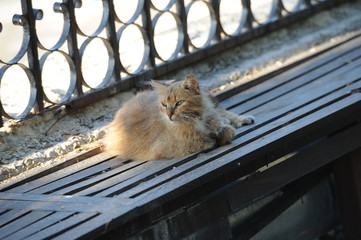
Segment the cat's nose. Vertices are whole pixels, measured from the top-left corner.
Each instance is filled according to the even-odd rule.
[[[171,121],[172,119],[173,113],[167,113],[167,117],[168,116]]]
[[[168,107],[166,112],[168,117],[169,117],[170,120],[172,120],[172,116],[174,115],[174,108],[170,107]]]

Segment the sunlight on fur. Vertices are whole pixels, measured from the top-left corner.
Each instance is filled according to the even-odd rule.
[[[197,79],[193,76],[189,74],[183,81],[179,81],[166,85],[160,82],[152,81],[153,90],[139,93],[124,104],[117,113],[112,123],[108,126],[109,130],[105,140],[106,150],[112,154],[124,158],[129,158],[135,160],[146,160],[167,159],[179,157],[229,143],[233,138],[235,133],[235,129],[243,125],[253,124],[254,120],[253,116],[239,116],[221,108],[210,94],[201,90]]]

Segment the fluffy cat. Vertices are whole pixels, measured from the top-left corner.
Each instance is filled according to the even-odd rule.
[[[217,105],[210,95],[199,88],[199,84],[195,77],[189,75],[182,81],[175,82],[169,85],[164,84],[156,81],[152,81],[152,85],[155,90],[141,92],[124,104],[117,113],[113,121],[109,126],[109,131],[105,140],[106,150],[112,154],[117,155],[122,158],[129,158],[135,160],[145,160],[168,159],[178,157],[208,149],[218,145],[223,145],[229,143],[235,135],[235,127],[251,124],[255,121],[252,116],[239,116],[223,109]]]

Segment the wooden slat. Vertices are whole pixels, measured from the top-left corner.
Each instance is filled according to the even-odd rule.
[[[39,221],[41,219],[51,214],[53,212],[49,211],[35,211],[27,214],[0,228],[0,235],[1,239],[13,233],[18,231],[23,228],[28,226],[33,222]]]
[[[17,186],[13,188],[7,188],[2,191],[6,190],[10,192],[26,192],[52,182],[60,178],[62,178],[70,175],[92,166],[100,163],[106,160],[108,155],[104,153],[102,153],[87,159],[86,161],[82,161],[75,164],[59,170],[55,172],[34,180],[22,185]]]
[[[238,105],[253,99],[266,92],[271,91],[280,87],[285,84],[287,84],[301,78],[306,78],[310,79],[322,76],[330,72],[339,67],[347,65],[348,62],[356,57],[360,56],[360,49],[361,47],[359,43],[360,39],[358,39],[357,45],[350,49],[348,47],[346,52],[341,52],[336,51],[335,55],[320,56],[320,57],[313,60],[300,65],[286,72],[276,76],[261,84],[255,86],[247,90],[248,91],[241,92],[222,101],[221,104],[224,107],[228,109],[235,105]]]
[[[105,208],[102,208],[99,203],[106,204],[115,200],[110,199],[98,198],[86,198],[62,196],[53,196],[25,194],[22,194],[18,196],[9,196],[3,195],[0,201],[0,208],[4,209],[33,210],[55,211],[64,212],[101,212],[105,211]]]
[[[27,171],[16,177],[17,181],[16,182],[12,181],[4,181],[0,183],[0,188],[3,192],[7,189],[16,187],[17,186],[25,184],[35,179],[37,179],[54,172],[64,168],[72,165],[75,163],[80,162],[100,153],[102,151],[101,147],[96,147],[85,152],[75,153],[69,153],[69,156],[65,157],[62,161],[53,163],[48,166],[43,166],[38,168],[34,168]]]
[[[40,220],[35,222],[31,222],[31,224],[27,226],[22,228],[4,238],[2,236],[1,239],[6,240],[22,239],[26,239],[30,236],[42,230],[58,223],[69,217],[75,213],[71,212],[55,212],[50,215],[45,217]],[[0,232],[0,236],[2,235]]]
[[[131,172],[128,172],[110,179],[108,179],[82,191],[76,193],[77,195],[81,195],[96,194],[93,196],[99,196],[103,197],[108,196],[112,194],[116,191],[124,190],[125,189],[129,189],[150,179],[162,174],[164,172],[168,171],[173,168],[173,165],[180,159],[174,159],[172,160],[161,160],[149,162],[146,164],[142,165],[135,169]]]
[[[53,202],[66,203],[80,203],[89,204],[87,203],[94,204],[108,200],[110,199],[99,197],[90,197],[82,196],[64,195],[66,196],[60,195],[36,194],[32,193],[28,193],[24,194],[22,193],[0,192],[0,200],[10,200],[31,201]]]
[[[30,211],[26,210],[10,210],[0,215],[0,227],[10,222],[19,217],[28,213]]]
[[[108,179],[112,179],[116,178],[120,176],[124,179],[124,175],[128,175],[130,177],[134,176],[136,173],[134,172],[135,168],[139,168],[142,165],[148,163],[146,162],[141,162],[135,161],[122,166],[118,165],[117,167],[110,171],[101,174],[90,179],[85,180],[77,183],[71,184],[70,186],[54,191],[53,194],[62,194],[83,195],[87,195],[85,194],[77,194],[77,192],[79,192],[83,189],[87,189],[91,186],[93,186],[101,182],[107,181]]]
[[[179,158],[167,160],[160,160],[152,162],[150,166],[145,166],[131,178],[117,184],[116,184],[109,188],[107,188],[102,191],[95,194],[95,196],[113,196],[115,193],[118,194],[128,189],[130,189],[140,184],[142,184],[163,174],[171,171],[181,165],[195,159],[197,157],[197,153],[184,158]],[[84,194],[84,192],[80,192],[79,194]],[[90,189],[86,191],[92,191]]]
[[[248,94],[249,89],[255,88],[271,89],[278,84],[274,84],[275,80],[277,82],[279,78],[287,77],[289,79],[302,75],[338,58],[360,47],[360,41],[361,37],[360,34],[356,34],[348,40],[338,44],[332,46],[320,54],[319,52],[298,61],[292,63],[280,68],[260,76],[256,78],[249,82],[245,83],[237,84],[220,92],[216,94],[217,98],[221,100],[224,107],[229,107],[233,105],[226,102],[233,101],[232,98],[240,97],[242,101],[243,96]]]
[[[324,91],[324,85],[321,89],[316,83],[325,82],[325,83],[334,81],[333,79],[339,77],[340,81],[348,81],[347,77],[345,77],[342,75],[353,69],[358,69],[361,61],[360,57],[356,59],[356,60],[346,64],[342,62],[345,66],[341,68],[335,69],[330,66],[332,69],[326,68],[328,72],[320,74],[314,75],[303,76],[300,78],[282,85],[279,87],[263,93],[256,97],[246,102],[231,109],[234,112],[238,114],[248,113],[252,110],[276,99],[287,96],[290,93],[292,97],[296,97],[298,95],[308,95],[307,92],[300,92],[299,90],[310,85],[316,85],[320,91]],[[289,98],[287,102],[293,102],[292,98]],[[361,48],[359,52],[359,57],[361,56]],[[299,91],[296,94],[295,91]]]
[[[114,159],[108,160],[104,158],[102,163],[94,165],[67,176],[51,182],[52,183],[45,184],[27,192],[45,193],[52,192],[58,189],[61,189],[76,182],[84,180],[88,178],[90,178],[95,175],[98,175],[110,169],[115,166],[119,165],[120,164],[120,160]]]
[[[333,90],[328,90],[327,88],[323,91],[316,88],[306,89],[310,94],[303,97],[303,101],[290,102],[287,106],[287,97],[277,104],[286,103],[286,105],[281,108],[276,108],[276,106],[268,105],[263,106],[258,109],[257,110],[260,117],[258,121],[252,126],[253,134],[256,135],[258,134],[254,132],[255,129],[264,128],[268,124],[272,124],[276,126],[277,124],[284,126],[292,122],[291,119],[298,119],[306,113],[312,111],[321,107],[330,102],[343,96],[347,96],[347,93],[359,87],[359,81],[353,82],[359,76],[357,71],[352,71],[346,75],[351,79],[347,82],[339,81],[334,81],[326,84],[336,88]],[[246,128],[240,128],[236,130],[237,135],[246,133],[251,132]],[[268,111],[267,108],[272,108],[273,111]],[[269,127],[268,129],[263,132],[269,132]],[[296,99],[299,97],[295,97]]]
[[[79,213],[77,214],[72,216],[56,224],[41,230],[38,232],[26,238],[28,240],[36,240],[40,239],[51,238],[55,235],[55,236],[64,231],[72,228],[88,220],[92,220],[91,219],[98,214],[93,213]],[[67,238],[63,238],[62,240],[67,239],[74,239],[77,237],[75,236],[71,236]]]

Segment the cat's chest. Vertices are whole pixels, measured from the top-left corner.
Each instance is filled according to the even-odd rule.
[[[175,125],[168,128],[169,134],[170,134],[176,139],[180,141],[192,141],[200,139],[204,139],[206,136],[210,134],[205,125],[203,122],[196,122],[192,124]]]

